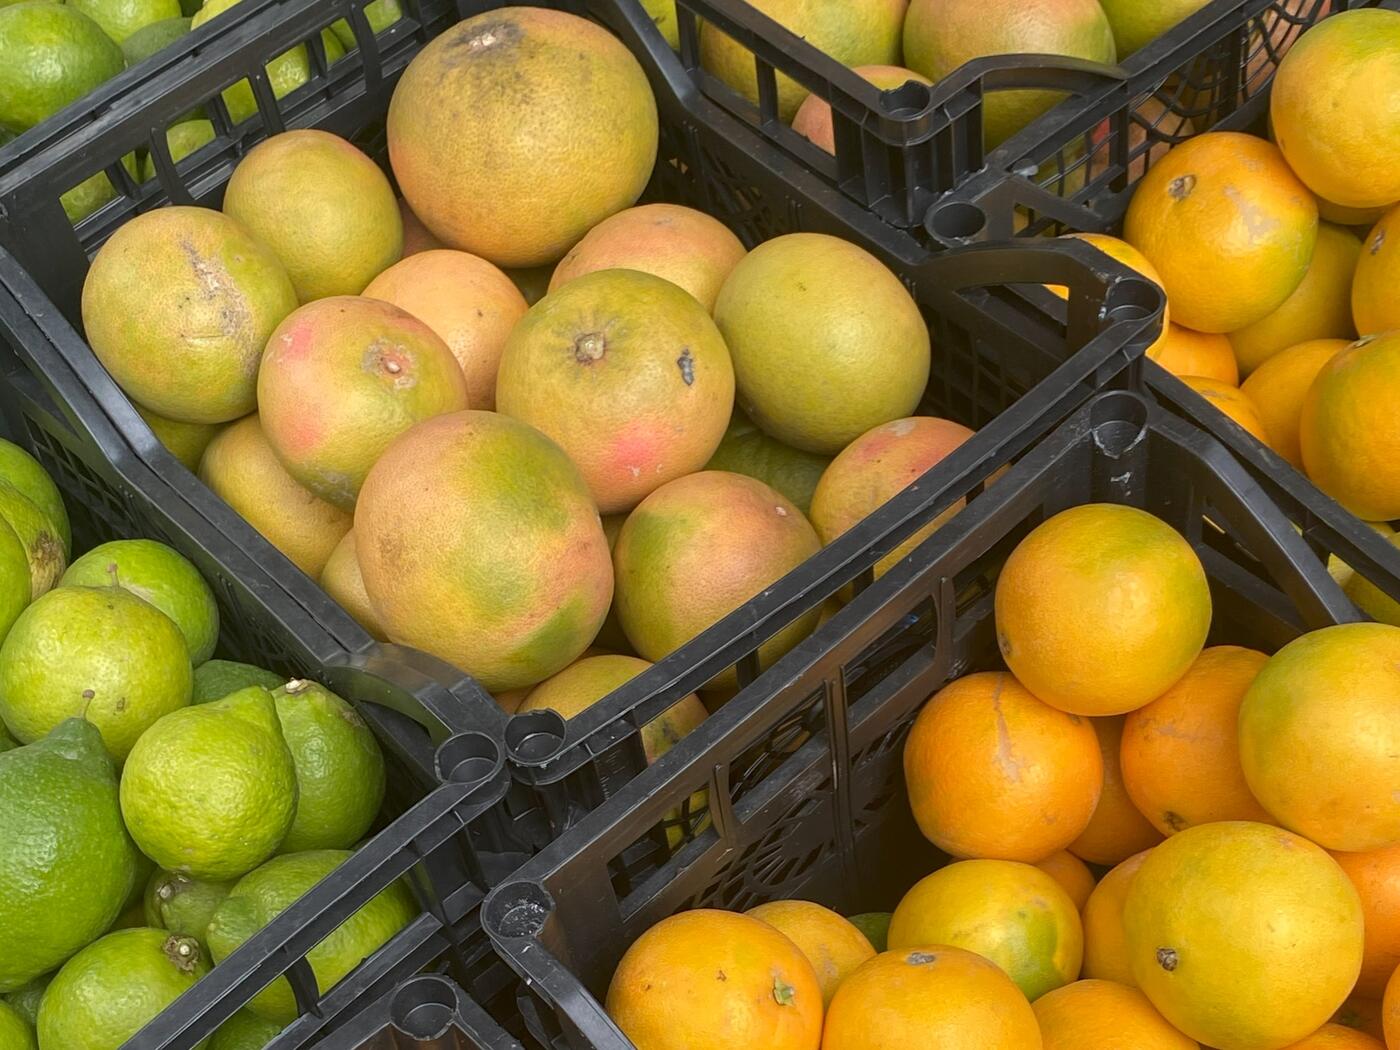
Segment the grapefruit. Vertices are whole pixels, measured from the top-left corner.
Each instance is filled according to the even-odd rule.
[[[1130,0],[1099,0],[1112,28],[1119,62],[1123,60],[1157,38],[1206,5],[1207,0],[1160,0],[1147,4]]]
[[[381,641],[386,640],[387,636],[369,600],[356,556],[353,527],[343,535],[327,559],[319,577],[322,587],[340,605],[372,636]]]
[[[186,423],[167,419],[139,405],[133,405],[159,442],[184,466],[192,472],[197,471],[199,462],[209,443],[218,432],[222,424]]]
[[[1148,350],[1147,356],[1177,377],[1200,376],[1230,385],[1237,385],[1239,381],[1239,370],[1235,354],[1228,338],[1220,333],[1200,333],[1169,322],[1161,339]]]
[[[369,469],[391,442],[417,422],[467,408],[467,387],[461,368],[443,340],[423,322],[391,304],[363,297],[339,296],[310,302],[290,314],[271,336],[258,373],[258,408],[264,434],[288,473],[313,494],[345,510],[351,510]]]
[[[829,154],[835,154],[834,124],[830,104],[818,94],[809,94],[801,104],[792,121],[792,129]],[[932,86],[927,77],[898,65],[864,65],[854,67],[852,71],[883,91],[892,91],[911,81],[921,84]]]
[[[953,856],[1007,859],[1035,863],[1068,846],[1085,830],[1098,800],[1103,777],[1100,747],[1090,721],[1052,708],[1029,694],[1015,678],[1001,671],[970,674],[943,687],[919,712],[905,746],[903,761],[912,812],[925,837]]]
[[[1161,841],[1163,836],[1135,806],[1124,784],[1120,755],[1124,726],[1124,716],[1092,718],[1101,751],[1104,774],[1100,797],[1087,827],[1068,847],[1070,853],[1091,863],[1108,866],[1115,865]]]
[[[1084,862],[1072,853],[1062,850],[1039,862],[1034,866],[1052,876],[1071,899],[1077,911],[1082,909],[1095,884],[1095,879],[1093,874]]]
[[[814,491],[830,461],[828,457],[794,448],[769,436],[740,411],[736,410],[718,447],[706,465],[705,470],[729,471],[752,477],[767,484],[791,501],[804,515],[809,514]]]
[[[912,297],[892,272],[861,247],[825,234],[799,233],[778,237],[754,248],[732,271],[716,300],[715,319],[733,357],[739,402],[748,416],[771,435],[793,447],[831,455],[877,425],[910,416],[923,393],[930,369],[928,329]]]
[[[1391,975],[1400,964],[1400,845],[1359,853],[1335,852],[1333,857],[1351,881],[1360,898],[1364,915],[1365,939],[1362,968],[1355,993],[1367,998],[1380,998]]]
[[[593,640],[608,610],[613,588],[607,543],[596,508],[577,469],[555,444],[526,424],[491,413],[469,411],[440,416],[419,424],[389,446],[369,473],[355,511],[356,550],[367,593],[390,639],[423,649],[474,675],[488,691],[503,691],[539,682],[571,663]]]
[[[1082,971],[1084,978],[1109,980],[1124,985],[1136,987],[1125,941],[1123,925],[1123,906],[1135,875],[1151,852],[1145,850],[1121,862],[1104,875],[1087,900],[1081,912],[1084,937],[1084,960]]]
[[[1258,411],[1248,394],[1235,386],[1205,376],[1181,376],[1183,382],[1201,397],[1263,445],[1272,448],[1270,436],[1263,424]]]
[[[1089,979],[1076,982],[1050,992],[1036,1001],[1033,1006],[1044,1042],[1044,1050],[1117,1050],[1126,1046],[1138,1050],[1199,1050],[1199,1044],[1170,1025],[1138,989],[1107,981]]]
[[[406,201],[431,232],[447,244],[505,266],[531,266],[556,261],[598,222],[634,203],[649,179],[657,152],[658,126],[655,103],[643,69],[624,45],[595,23],[564,12],[525,7],[495,9],[457,23],[430,42],[410,63],[393,94],[387,117],[388,148],[394,172]]]
[[[1379,220],[1367,235],[1356,262],[1350,300],[1356,330],[1364,335],[1400,328],[1400,308],[1396,304],[1395,290],[1400,281],[1400,207],[1396,207]]]
[[[532,425],[560,445],[578,466],[602,514],[628,511],[661,485],[701,469],[719,445],[733,410],[734,372],[724,340],[706,310],[684,290],[666,280],[634,270],[603,270],[578,278],[552,292],[526,314],[507,339],[497,378],[497,404],[502,413]]]
[[[1270,446],[1299,470],[1303,469],[1299,430],[1303,405],[1308,391],[1318,374],[1333,357],[1349,344],[1344,339],[1315,339],[1291,346],[1273,355],[1255,370],[1241,386],[1241,392],[1255,408],[1258,420],[1269,437]]]
[[[427,248],[394,264],[370,282],[363,292],[366,297],[390,302],[426,324],[444,341],[456,359],[466,379],[469,408],[494,409],[498,366],[506,339],[528,309],[526,301],[509,277],[488,261],[464,252]]]
[[[87,274],[82,293],[82,316],[89,344],[116,381],[136,402],[166,418],[191,423],[217,423],[239,418],[255,409],[258,365],[273,329],[296,307],[296,293],[283,265],[272,252],[224,214],[199,207],[169,206],[144,213],[123,224],[100,248]]]
[[[399,198],[398,202],[404,238],[402,257],[406,258],[419,252],[446,248],[447,246],[434,235],[413,212],[411,208],[403,198]]]
[[[767,923],[789,938],[802,952],[812,966],[822,992],[824,1006],[828,1005],[842,982],[861,965],[875,956],[876,952],[864,933],[842,916],[813,902],[801,900],[784,900],[767,903],[749,910],[746,914]]]

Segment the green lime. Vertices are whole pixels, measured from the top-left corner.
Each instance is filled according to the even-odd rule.
[[[797,449],[783,443],[765,433],[737,409],[719,446],[704,469],[729,471],[755,478],[768,484],[790,500],[805,514],[809,512],[812,495],[821,476],[830,462],[830,457]]]
[[[239,1010],[217,1030],[208,1043],[207,1050],[261,1050],[282,1031],[283,1024],[266,1020],[246,1010]]]
[[[58,488],[38,461],[16,444],[0,438],[0,478],[15,487],[43,512],[63,541],[65,555],[71,551],[71,532],[67,512]]]
[[[31,601],[32,589],[28,558],[24,545],[6,520],[0,519],[0,643],[4,640],[15,621]]]
[[[13,1007],[0,1001],[0,1050],[38,1050],[33,1024]]]
[[[65,0],[68,4],[94,20],[112,40],[121,45],[135,33],[154,24],[182,17],[178,0]]]
[[[8,751],[20,746],[18,741],[13,738],[5,727],[0,722],[0,752]]]
[[[111,932],[116,930],[123,929],[143,927],[147,925],[145,918],[142,902],[138,899],[135,903],[127,904],[106,932]]]
[[[214,911],[231,890],[233,883],[229,881],[209,881],[197,879],[181,873],[173,873],[158,869],[146,885],[143,901],[145,924],[204,940],[206,929]]]
[[[94,726],[79,719],[68,719],[37,743],[0,753],[0,991],[11,992],[49,971],[108,928],[121,910],[135,878],[136,852],[120,818],[116,771]]]
[[[199,941],[166,931],[139,927],[109,933],[73,956],[57,973],[40,1003],[37,1027],[41,1046],[71,1050],[115,1050],[210,970]]]
[[[283,677],[249,664],[220,660],[209,660],[195,669],[192,703],[199,704],[221,699],[250,686],[261,686],[270,691],[278,688],[287,680]]]
[[[130,33],[120,44],[128,69],[163,50],[168,46],[189,33],[191,18],[180,13],[144,25]],[[156,0],[155,6],[166,7],[173,0]],[[178,9],[178,1],[173,4]]]
[[[372,0],[364,8],[366,19],[372,31],[376,36],[402,18],[402,11],[398,0]],[[352,27],[346,19],[339,19],[330,27],[339,42],[347,51],[357,46]]]
[[[38,1008],[43,994],[53,977],[53,973],[48,973],[37,977],[11,992],[3,994],[3,1000],[10,1006],[32,1026],[36,1023]]]
[[[6,57],[0,64],[0,124],[15,132],[24,132],[85,95],[125,67],[121,51],[96,22],[72,6],[46,2],[29,2],[0,7],[0,53]]]
[[[121,776],[120,799],[125,823],[140,849],[166,870],[213,881],[236,879],[273,854],[291,826],[297,799],[295,767],[281,734],[272,697],[267,690],[253,686],[220,700],[176,711],[151,726],[132,749]]]
[[[119,586],[150,603],[173,620],[187,641],[192,665],[202,664],[211,656],[218,640],[219,616],[214,594],[194,565],[170,547],[151,539],[111,541],[94,548],[71,565],[60,580],[62,586]]]
[[[116,189],[106,171],[100,171],[84,180],[61,196],[60,201],[70,222],[76,224],[118,196]],[[124,156],[122,164],[134,179],[137,172],[135,153]]]
[[[208,929],[208,945],[216,962],[222,960],[352,855],[349,851],[321,850],[277,856],[241,879],[215,913]],[[357,911],[306,955],[322,995],[418,915],[419,909],[406,885],[398,880]],[[267,1020],[290,1023],[298,1014],[292,988],[281,976],[256,995],[246,1008]]]
[[[196,470],[205,448],[223,424],[190,423],[168,420],[137,405],[137,410],[161,442],[174,453],[189,470]],[[213,124],[208,119],[189,119],[173,125],[167,131],[167,142],[173,161],[177,163],[214,139],[215,135]],[[141,182],[156,179],[155,160],[148,154],[142,163]]]
[[[16,487],[0,479],[0,518],[7,522],[24,547],[28,563],[32,598],[37,598],[50,590],[61,576],[66,563],[64,542],[47,515]]]
[[[298,798],[295,820],[279,848],[280,852],[349,848],[366,833],[378,812],[385,790],[384,760],[375,737],[352,705],[317,683],[305,680],[292,680],[273,694],[284,738],[293,757],[298,785]]]
[[[878,953],[887,951],[888,934],[892,913],[861,913],[849,917],[849,921],[863,933]]]
[[[149,603],[120,588],[62,587],[43,595],[19,616],[0,649],[0,716],[19,741],[34,742],[68,717],[83,716],[97,726],[111,754],[123,762],[139,736],[162,716],[188,705],[192,687],[192,671],[185,639],[172,620]]]

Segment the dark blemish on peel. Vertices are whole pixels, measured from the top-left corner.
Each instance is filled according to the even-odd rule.
[[[694,380],[694,360],[688,347],[684,347],[677,362],[683,380],[687,386],[692,385]]]

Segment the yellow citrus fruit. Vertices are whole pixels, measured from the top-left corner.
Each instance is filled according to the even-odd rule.
[[[824,1006],[829,1004],[841,983],[862,964],[875,956],[876,952],[864,933],[842,916],[816,903],[798,900],[770,902],[744,913],[767,923],[789,938],[802,952],[811,964],[821,987]]]
[[[1083,907],[1081,916],[1085,942],[1082,971],[1083,977],[1108,980],[1135,987],[1137,983],[1129,959],[1123,928],[1123,906],[1135,875],[1152,851],[1145,850],[1125,860],[1110,870],[1099,882]]]
[[[1241,390],[1253,406],[1273,449],[1301,471],[1303,465],[1299,433],[1303,405],[1309,389],[1319,372],[1334,356],[1349,344],[1344,339],[1315,339],[1289,347],[1273,355],[1255,370],[1241,385]]]
[[[1364,335],[1400,328],[1400,307],[1397,303],[1396,289],[1400,286],[1400,206],[1384,215],[1367,234],[1356,262],[1350,300],[1356,331]]]
[[[1130,1047],[1134,1050],[1199,1050],[1199,1044],[1170,1025],[1138,989],[1109,981],[1091,979],[1078,981],[1048,993],[1033,1004],[1046,1050],[1119,1050]]]

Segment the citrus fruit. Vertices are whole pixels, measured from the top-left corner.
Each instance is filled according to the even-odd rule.
[[[120,1046],[209,971],[209,963],[197,939],[150,928],[139,927],[109,933],[84,948],[65,963],[48,987],[39,1007],[37,1026],[40,1045],[76,1050],[100,1050]]]
[[[647,497],[627,518],[615,544],[616,606],[619,622],[637,654],[657,661],[729,614],[816,553],[821,545],[808,520],[780,494],[755,479],[721,471],[704,471],[669,482]],[[818,612],[812,610],[776,633],[759,647],[758,659],[765,668],[813,630]],[[711,684],[732,686],[737,681],[732,671]]]
[[[1386,1045],[1391,1050],[1400,1046],[1400,968],[1396,969],[1387,983],[1382,1004],[1382,1021]]]
[[[1277,148],[1265,140],[1235,132],[1213,132],[1193,137],[1170,151],[1140,181],[1126,212],[1124,234],[1158,269],[1177,323],[1201,332],[1230,332],[1254,323],[1274,312],[1292,295],[1307,274],[1317,235],[1317,209],[1313,197],[1291,172]]]
[[[649,180],[657,152],[658,126],[655,103],[644,70],[624,45],[596,24],[564,12],[518,7],[491,10],[451,26],[414,57],[394,92],[387,118],[388,151],[404,199],[430,230],[449,245],[507,266],[532,266],[555,261],[601,220],[633,204]],[[471,114],[470,132],[464,135],[461,114]]]
[[[390,639],[437,655],[473,675],[488,690],[499,691],[537,683],[572,662],[594,640],[612,598],[612,571],[606,538],[582,476],[559,447],[528,425],[496,414],[470,411],[438,417],[418,425],[393,443],[370,471],[355,512],[356,551],[367,593]]]
[[[624,269],[641,271],[668,280],[693,296],[706,310],[712,312],[720,287],[746,250],[734,233],[718,220],[702,212],[675,204],[657,203],[630,208],[605,219],[589,231],[554,268],[547,287],[550,292],[577,278],[603,269]]]
[[[1400,205],[1380,219],[1366,236],[1356,262],[1350,300],[1356,331],[1364,335],[1400,328],[1400,309],[1394,303],[1394,290],[1400,279]]]
[[[1204,571],[1193,549],[1171,526],[1142,510],[1114,504],[1086,504],[1061,512],[1035,528],[1010,554],[995,585],[995,614],[1000,651],[1012,673],[1035,696],[1053,706],[1078,714],[1105,715],[1129,712],[1161,694],[1184,674],[1203,646],[1210,623],[1212,605]]]
[[[1108,866],[1115,865],[1161,841],[1163,836],[1135,806],[1124,784],[1120,755],[1124,716],[1092,718],[1102,757],[1103,771],[1103,787],[1088,826],[1067,848],[1071,854],[1091,863]]]
[[[116,771],[93,724],[70,718],[36,743],[0,753],[0,991],[11,992],[52,969],[105,930],[121,911],[135,880],[136,851],[121,820]]]
[[[1147,356],[1178,377],[1200,376],[1231,385],[1239,383],[1239,369],[1234,351],[1228,338],[1220,333],[1201,333],[1169,322],[1161,339],[1148,350]]]
[[[178,0],[173,1],[174,14],[165,14],[134,29],[119,43],[127,66],[135,66],[189,33],[191,18],[181,14]],[[132,9],[146,8],[150,11],[163,11],[168,9],[164,0],[123,0],[123,5],[129,2]]]
[[[1035,866],[1053,878],[1069,896],[1077,912],[1082,909],[1095,884],[1094,875],[1083,861],[1069,851],[1060,851],[1039,862]]]
[[[1199,1050],[1199,1045],[1167,1023],[1142,993],[1135,988],[1109,981],[1088,979],[1078,981],[1050,992],[1035,1001],[1033,1007],[1041,1032],[1045,1050],[1117,1050],[1122,1047],[1131,1047],[1135,1050]]]
[[[66,565],[64,542],[49,517],[25,495],[7,481],[0,479],[0,516],[20,542],[25,554],[30,597],[36,599],[51,589],[61,577]]]
[[[885,952],[866,963],[843,983],[826,1014],[821,1050],[874,1050],[881,1046],[936,1046],[941,1050],[1040,1050],[1042,1042],[1035,1017],[1027,1000],[999,967],[974,953],[950,946],[940,945]]]
[[[218,1028],[207,1044],[206,1050],[263,1050],[285,1027],[280,1023],[267,1020],[247,1010],[239,1010],[231,1018]]]
[[[1190,827],[1154,848],[1134,877],[1124,907],[1124,928],[1130,963],[1138,985],[1167,1020],[1187,1035],[1219,1050],[1247,1050],[1283,1046],[1310,1033],[1325,1023],[1351,990],[1362,960],[1363,922],[1359,898],[1343,872],[1322,849],[1300,837],[1269,825],[1233,821]]]
[[[1300,470],[1303,466],[1299,432],[1303,405],[1312,382],[1327,363],[1349,344],[1343,339],[1315,339],[1289,347],[1273,355],[1249,375],[1240,389],[1255,409],[1258,420],[1269,437],[1269,446]]]
[[[16,134],[26,131],[96,88],[125,68],[121,50],[88,15],[76,7],[57,3],[14,3],[0,8],[0,51],[6,58],[0,69],[0,126]]]
[[[1384,1045],[1371,1036],[1340,1024],[1329,1023],[1298,1042],[1290,1044],[1283,1050],[1385,1050]]]
[[[468,398],[465,376],[445,342],[424,323],[393,304],[358,296],[338,296],[309,302],[288,315],[271,335],[258,372],[257,398],[262,431],[287,472],[316,496],[348,512],[373,464],[394,439],[422,420],[467,408]]]
[[[725,342],[706,310],[689,294],[667,280],[634,270],[602,270],[575,279],[553,291],[527,313],[510,334],[501,356],[496,392],[498,410],[535,427],[558,444],[578,466],[602,514],[628,511],[663,484],[701,469],[719,445],[734,406],[734,371]]]
[[[68,515],[58,488],[43,467],[26,451],[13,443],[0,438],[0,478],[18,490],[40,510],[62,542],[65,555],[71,549],[71,533]]]
[[[1082,975],[1086,978],[1101,979],[1136,987],[1126,945],[1123,926],[1123,906],[1135,875],[1150,853],[1150,848],[1134,855],[1121,862],[1106,873],[1093,890],[1081,911],[1084,940],[1084,956]]]
[[[356,553],[353,527],[341,539],[327,560],[320,576],[320,583],[329,595],[348,612],[370,635],[379,640],[386,640],[387,636],[368,598]]]
[[[1207,0],[1171,0],[1148,4],[1139,3],[1132,0],[1100,0],[1113,32],[1118,60],[1123,60],[1157,38],[1206,5]]]
[[[1285,56],[1275,76],[1270,101],[1270,116],[1274,134],[1289,163],[1313,192],[1339,205],[1360,208],[1388,205],[1400,199],[1400,85],[1400,13],[1383,9],[1342,12],[1307,31]]]
[[[1360,897],[1365,923],[1365,945],[1361,975],[1357,982],[1356,993],[1369,998],[1381,998],[1390,976],[1400,964],[1400,845],[1358,853],[1335,852],[1333,857],[1351,881]]]
[[[806,516],[809,512],[814,490],[831,459],[824,456],[791,447],[766,434],[740,411],[736,410],[718,447],[704,469],[742,474],[763,482],[787,498]]]
[[[248,686],[260,686],[270,691],[278,688],[286,681],[285,677],[248,664],[215,659],[207,661],[195,669],[192,703],[199,704],[221,699]]]
[[[1162,283],[1161,278],[1153,264],[1135,247],[1118,237],[1099,233],[1068,233],[1061,239],[1072,239],[1085,242],[1148,279],[1160,287]],[[1149,356],[1159,356],[1166,344],[1170,327],[1171,308],[1169,302],[1163,306],[1163,330],[1161,335],[1148,351]],[[1069,298],[1068,286],[1051,284],[1046,287],[1062,299]]]
[[[296,566],[312,578],[319,576],[337,544],[353,525],[351,515],[314,495],[300,484],[286,471],[268,442],[258,416],[252,415],[223,429],[209,444],[201,461],[198,477]]]
[[[143,902],[144,921],[147,926],[163,929],[203,941],[208,924],[215,910],[232,888],[233,882],[201,880],[184,874],[157,870],[146,885]]]
[[[219,431],[221,424],[187,423],[167,419],[139,405],[133,406],[159,442],[184,466],[192,472],[197,471],[199,463],[210,442]]]
[[[1298,287],[1276,310],[1250,325],[1231,332],[1228,338],[1243,373],[1248,375],[1277,353],[1296,344],[1322,338],[1352,338],[1355,334],[1350,303],[1352,280],[1361,250],[1360,240],[1352,231],[1327,223],[1319,223],[1315,248],[1306,273]]]
[[[297,787],[295,816],[278,848],[280,852],[297,852],[310,849],[348,848],[365,836],[378,812],[385,793],[384,757],[374,736],[356,710],[339,696],[313,681],[293,679],[272,694],[282,735],[294,763]]]
[[[1216,409],[1266,447],[1272,447],[1270,438],[1250,397],[1236,386],[1199,376],[1182,376],[1182,381]]]
[[[1400,645],[1400,628],[1382,624],[1350,623],[1311,632],[1287,644],[1268,660],[1247,692],[1240,709],[1239,740],[1241,763],[1250,789],[1270,814],[1286,827],[1331,850],[1368,851],[1400,843]]]
[[[82,316],[88,340],[107,370],[133,399],[160,415],[183,422],[214,423],[236,419],[255,408],[258,363],[273,329],[297,305],[293,287],[277,256],[219,211],[172,205],[138,215],[120,227],[99,250],[87,274],[82,293]]]
[[[1382,1001],[1378,998],[1366,998],[1353,993],[1342,1005],[1334,1015],[1331,1023],[1371,1036],[1381,1041],[1384,1037],[1382,1023]],[[1386,1044],[1381,1043],[1382,1050]]]
[[[297,803],[297,773],[281,731],[271,695],[254,685],[220,700],[187,708],[159,720],[135,744],[123,770],[120,795],[123,816],[134,840],[146,855],[168,871],[213,881],[236,879],[273,854],[292,825]]]
[[[752,6],[836,61],[848,66],[898,63],[900,56],[900,35],[908,0],[869,0],[861,4],[832,4],[812,3],[807,0],[752,0]],[[753,103],[759,100],[753,53],[711,23],[701,23],[699,56],[705,68]],[[808,88],[781,73],[777,75],[777,116],[785,123],[790,123],[803,99],[808,95]]]
[[[42,596],[21,614],[0,648],[0,716],[17,738],[27,743],[38,739],[69,717],[83,717],[98,728],[110,753],[120,763],[137,740],[158,719],[189,704],[192,688],[192,673],[187,645],[177,625],[152,605],[119,587],[62,587]]]
[[[76,224],[115,198],[118,193],[109,176],[104,170],[83,180],[60,196],[60,203],[70,223]],[[134,154],[129,154],[122,158],[122,165],[135,177],[137,171]]]
[[[193,154],[205,145],[214,140],[215,132],[212,122],[202,118],[191,118],[172,125],[166,132],[167,145],[171,155],[172,162],[178,165],[179,161]],[[150,181],[157,177],[157,168],[153,153],[148,151],[141,163],[140,174],[140,181]]]
[[[38,1050],[33,1024],[12,1006],[6,1003],[0,1002],[0,1045],[9,1050]]]
[[[892,914],[888,912],[873,912],[850,916],[849,921],[864,934],[877,953],[881,953],[887,950],[888,932]]]
[[[1268,658],[1263,652],[1234,646],[1217,646],[1204,649],[1185,675],[1157,699],[1126,716],[1121,745],[1121,765],[1126,788],[1137,808],[1164,834],[1170,835],[1192,826],[1226,820],[1245,820],[1272,823],[1269,815],[1250,792],[1239,763],[1239,714],[1243,697]]]
[[[23,544],[7,522],[0,518],[0,643],[5,638],[14,622],[32,599],[32,587],[27,552]]]
[[[1365,613],[1378,622],[1400,627],[1400,603],[1363,575],[1359,573],[1353,573],[1346,581],[1343,586],[1344,593]],[[1392,546],[1400,546],[1400,537],[1393,533],[1385,537]]]
[[[51,973],[40,976],[11,992],[4,994],[1,998],[32,1026],[36,1020],[39,1003],[45,990],[53,975]]]
[[[442,249],[448,247],[432,233],[413,212],[410,206],[402,197],[398,201],[404,233],[403,259],[423,251]]]
[[[364,7],[363,12],[372,34],[378,35],[402,18],[402,8],[397,0],[371,0]],[[357,43],[352,26],[346,19],[340,19],[330,25],[331,30],[343,46],[348,51],[356,47]]]
[[[469,407],[488,410],[495,408],[497,373],[507,337],[528,309],[526,301],[509,277],[490,262],[464,252],[425,249],[391,266],[370,282],[363,293],[368,297],[392,303],[422,321],[443,339],[460,365],[467,383]]]
[[[210,658],[217,642],[219,626],[218,610],[212,590],[192,564],[168,546],[154,540],[114,540],[94,548],[71,564],[60,581],[61,586],[117,586],[136,595],[166,614],[179,627],[187,642],[192,665],[202,664]]]
[[[960,678],[937,692],[919,712],[905,746],[903,763],[912,811],[923,834],[938,847],[955,856],[1038,862],[1067,846],[1083,832],[1098,801],[1102,779],[1102,761],[1097,739],[1089,720],[1057,710],[1034,697],[1010,674],[984,671]]]
[[[73,7],[96,22],[113,41],[122,46],[137,31],[163,21],[181,18],[179,0],[67,0]]]
[[[829,1004],[840,984],[857,968],[876,954],[867,937],[849,921],[838,914],[813,902],[798,900],[774,901],[754,908],[744,913],[772,926],[791,940],[809,961],[818,980],[824,1006]]]
[[[821,1043],[822,991],[814,970],[797,945],[770,925],[750,916],[699,908],[673,915],[645,931],[626,951],[613,974],[606,997],[606,1011],[632,1044],[652,1050],[681,1050],[702,1046],[760,1046],[774,1050],[816,1050]]]
[[[1344,226],[1371,228],[1389,209],[1388,205],[1371,208],[1350,208],[1339,205],[1319,197],[1318,204],[1320,218],[1325,221]]]
[[[909,416],[923,393],[929,372],[929,333],[918,307],[895,275],[866,250],[838,238],[813,232],[780,236],[758,246],[734,267],[715,301],[715,319],[733,357],[739,403],[749,417],[768,433],[793,447],[832,455],[876,425]]]
[[[276,856],[241,878],[216,910],[208,929],[207,942],[215,962],[220,962],[353,854],[339,850],[317,850]],[[412,894],[404,883],[397,880],[354,913],[305,955],[321,993],[326,992],[420,913]],[[291,987],[284,976],[278,978],[252,998],[246,1009],[267,1020],[289,1023],[299,1014]]]
[[[830,104],[818,94],[809,94],[800,105],[792,121],[792,129],[831,155],[836,152],[833,118]],[[931,82],[923,75],[897,65],[864,65],[854,67],[852,71],[882,90],[891,91],[899,88],[910,81],[931,86]]]

